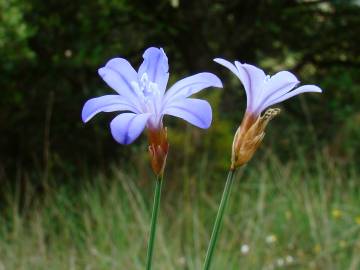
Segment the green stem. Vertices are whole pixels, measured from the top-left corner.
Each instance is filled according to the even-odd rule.
[[[230,170],[228,174],[225,186],[217,214],[211,237],[206,256],[203,269],[205,270],[209,270],[212,261],[212,257],[214,252],[218,237],[221,227],[224,214],[228,201],[233,181],[234,173],[235,175],[235,170]]]
[[[148,244],[147,259],[146,266],[146,270],[151,270],[152,261],[154,244],[155,240],[156,231],[158,215],[160,203],[163,178],[162,176],[157,176],[156,181],[153,206],[152,212],[151,223],[149,239]]]

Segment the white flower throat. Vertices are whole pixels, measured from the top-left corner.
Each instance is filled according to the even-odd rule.
[[[138,98],[141,108],[144,113],[149,113],[153,114],[152,121],[157,123],[159,117],[161,104],[161,94],[157,83],[150,81],[147,73],[144,73],[141,77],[139,81],[132,81],[131,83],[132,87]]]
[[[139,82],[133,81],[132,80],[131,84],[134,90],[137,95],[142,101],[146,102],[156,96],[160,96],[160,92],[157,84],[149,80],[147,73],[144,73],[141,78]]]

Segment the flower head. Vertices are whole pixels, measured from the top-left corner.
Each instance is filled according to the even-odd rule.
[[[241,124],[236,133],[233,144],[232,159],[232,169],[240,166],[246,163],[250,160],[257,149],[260,145],[265,135],[264,131],[266,126],[271,119],[281,112],[279,109],[268,109],[262,117],[261,114],[264,110],[273,105],[279,103],[299,94],[307,92],[323,92],[320,88],[314,85],[304,85],[295,89],[299,82],[295,75],[288,71],[281,71],[272,76],[266,75],[264,71],[252,65],[247,64],[243,64],[237,61],[233,64],[226,60],[217,57],[214,61],[224,66],[234,73],[240,80],[244,86],[247,98],[247,105],[245,114]]]
[[[334,219],[339,219],[341,218],[343,213],[341,213],[343,212],[339,209],[336,208],[332,210],[331,214]]]
[[[278,241],[276,240],[278,240],[276,235],[272,234],[271,234],[267,236],[266,236],[265,240],[267,244],[272,244],[276,242]]]
[[[355,220],[356,224],[359,225],[360,225],[360,215],[356,217]]]
[[[91,99],[86,102],[82,111],[82,121],[87,122],[95,115],[100,112],[108,112],[119,111],[124,112],[117,116],[111,121],[110,126],[112,135],[116,141],[122,144],[131,144],[142,132],[146,127],[149,131],[149,139],[150,143],[149,150],[152,157],[153,169],[158,173],[162,171],[166,158],[168,147],[166,130],[163,126],[163,115],[170,115],[178,117],[200,128],[207,128],[211,125],[212,115],[211,107],[208,102],[200,99],[188,98],[192,95],[208,87],[223,87],[218,77],[211,73],[200,73],[183,79],[174,84],[167,92],[166,89],[169,77],[168,68],[168,59],[163,49],[151,47],[146,50],[143,55],[144,60],[137,72],[128,61],[122,58],[114,58],[108,61],[105,66],[97,70],[100,76],[117,94],[103,96]]]
[[[244,244],[242,245],[241,246],[241,253],[245,255],[246,254],[250,251],[250,249],[249,245],[245,244]]]

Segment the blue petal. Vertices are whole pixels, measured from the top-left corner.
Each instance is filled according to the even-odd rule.
[[[264,83],[266,75],[265,75],[264,71],[257,67],[246,63],[243,64],[235,60],[235,64],[239,72],[244,74],[244,80],[242,80],[247,96],[247,110],[252,111],[254,111],[255,108],[259,98],[260,98],[262,90],[263,90],[262,87]],[[244,84],[245,80],[247,83],[247,85]]]
[[[257,101],[254,109],[257,113],[261,113],[265,108],[263,108],[264,104],[268,103],[269,101],[274,100],[282,96],[292,90],[299,82],[295,75],[290,72],[286,71],[280,71],[274,75],[264,82],[260,95]]]
[[[157,84],[161,93],[164,93],[168,80],[169,76],[168,69],[169,71],[168,63],[168,59],[163,49],[161,48],[150,47],[144,52],[143,57],[144,61],[139,68],[138,75],[140,80],[145,72],[146,73],[150,81]]]
[[[275,99],[269,100],[265,105],[264,103],[263,109],[286,100],[294,96],[298,95],[302,93],[309,92],[321,93],[323,91],[318,86],[312,85],[304,85],[302,86],[297,88]]]
[[[106,95],[101,97],[93,98],[91,99],[86,102],[82,110],[82,118],[83,122],[87,122],[94,116],[99,112],[126,111],[138,112],[136,107],[135,107],[126,99],[118,95]]]
[[[247,107],[249,107],[251,99],[252,99],[251,82],[250,77],[248,73],[245,69],[241,67],[241,63],[235,60],[236,66],[230,62],[224,59],[220,58],[215,58],[214,61],[219,64],[222,65],[227,68],[237,76],[243,85],[246,93],[247,101]]]
[[[163,114],[166,114],[181,118],[190,123],[200,128],[205,129],[210,127],[212,120],[212,111],[211,107],[208,102],[200,99],[185,98],[187,99],[182,99],[169,103],[165,109]]]
[[[228,61],[224,59],[220,58],[215,58],[214,61],[219,64],[222,65],[227,68],[231,71],[236,75],[239,76],[239,73],[235,65]]]
[[[134,91],[132,86],[132,82],[138,82],[138,77],[137,73],[128,61],[122,58],[114,58],[106,63],[105,67],[99,68],[98,72],[105,82],[120,95],[129,99],[134,105],[138,104],[137,97],[136,93]]]
[[[164,102],[170,102],[178,98],[185,98],[197,93],[205,88],[210,87],[217,87],[222,88],[222,83],[219,78],[215,75],[207,72],[202,72],[204,73],[199,73],[195,75],[187,77],[175,83],[166,93],[164,98]]]
[[[141,114],[127,113],[123,113],[113,119],[110,124],[111,131],[112,135],[117,142],[121,144],[129,144],[133,142],[143,131],[150,116],[150,114]]]
[[[266,93],[266,94],[271,95],[275,93],[279,92],[279,90],[284,90],[282,91],[286,92],[285,88],[287,88],[287,90],[290,84],[295,86],[295,85],[299,83],[299,81],[296,77],[295,75],[288,71],[281,71],[270,77],[266,84],[266,89],[264,89]]]

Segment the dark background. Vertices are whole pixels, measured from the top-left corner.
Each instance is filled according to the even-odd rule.
[[[171,84],[178,79],[202,71],[209,71],[218,74],[224,83],[225,89],[204,91],[203,97],[209,100],[214,107],[215,117],[213,127],[207,132],[188,126],[181,121],[166,119],[166,123],[170,125],[171,157],[169,171],[185,159],[196,160],[206,152],[213,170],[223,170],[227,167],[232,137],[242,117],[246,98],[240,82],[229,72],[212,61],[215,56],[250,63],[261,67],[271,74],[284,69],[294,72],[303,83],[318,84],[324,91],[322,95],[308,94],[293,98],[282,105],[283,114],[271,123],[264,148],[271,147],[283,161],[292,158],[298,153],[293,149],[300,149],[305,156],[311,158],[311,149],[317,149],[343,163],[359,161],[357,153],[360,149],[360,3],[355,1],[236,1],[212,1],[208,0],[190,1],[175,0],[169,1],[74,0],[70,1],[12,0],[0,2],[0,182],[12,182],[16,179],[29,179],[34,182],[41,181],[51,174],[63,181],[70,175],[78,175],[107,170],[114,162],[125,168],[141,162],[140,155],[146,156],[146,140],[143,136],[134,146],[120,146],[112,139],[108,127],[112,114],[102,114],[86,125],[81,122],[80,113],[84,102],[89,98],[112,92],[97,74],[97,69],[112,57],[119,56],[126,58],[137,68],[141,62],[142,53],[149,46],[163,47],[169,58]],[[191,141],[192,145],[183,151],[184,141]]]

